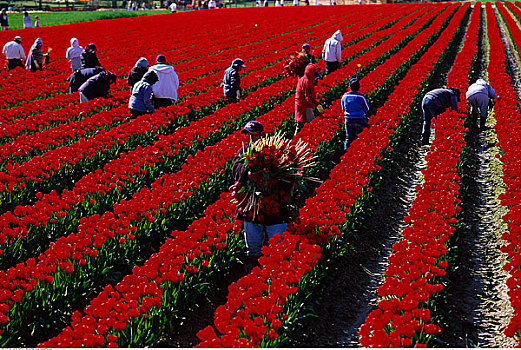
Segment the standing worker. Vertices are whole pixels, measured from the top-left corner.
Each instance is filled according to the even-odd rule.
[[[44,61],[44,54],[42,49],[43,43],[42,38],[37,38],[33,44],[28,54],[26,64],[26,68],[32,72],[36,72],[38,70],[42,70]]]
[[[20,67],[25,69],[25,65],[24,62],[26,58],[23,48],[21,45],[22,40],[20,36],[15,36],[13,41],[6,43],[3,48],[3,54],[5,55],[7,62],[7,70],[10,71],[16,67]]]
[[[81,53],[81,67],[82,69],[87,68],[91,68],[100,67],[102,66],[97,57],[97,48],[95,44],[91,43],[86,46],[85,50]]]
[[[83,49],[79,44],[78,39],[76,38],[71,38],[70,40],[71,46],[67,49],[66,53],[66,57],[71,63],[71,68],[73,72],[77,70],[81,69],[81,56],[84,50]]]
[[[342,48],[340,43],[343,39],[343,37],[340,30],[337,30],[330,38],[326,40],[322,53],[322,57],[326,63],[326,75],[333,72],[339,68],[341,63],[341,52]]]
[[[79,90],[80,94],[80,102],[87,102],[95,98],[103,97],[107,97],[110,87],[111,83],[115,83],[117,78],[115,74],[105,71],[103,71],[90,78],[84,83],[80,86]]]
[[[26,28],[31,28],[33,27],[32,20],[30,16],[27,11],[24,12],[23,21],[23,27]]]
[[[279,212],[273,215],[264,215],[255,219],[246,216],[237,209],[236,218],[244,221],[244,233],[247,252],[248,264],[251,265],[256,264],[261,254],[261,250],[264,242],[265,235],[270,239],[278,233],[282,235],[287,229],[287,223],[289,216],[289,210],[285,205],[281,205]],[[234,159],[232,167],[232,174],[234,181],[241,183],[245,183],[249,176],[256,175],[249,173],[247,167],[239,161],[240,157],[246,150],[249,146],[245,145],[240,149]],[[254,142],[258,140],[263,136],[264,130],[263,126],[260,122],[254,121],[249,121],[241,131],[247,138],[246,142]]]
[[[479,116],[479,128],[482,132],[486,127],[486,120],[488,113],[488,107],[494,105],[494,99],[498,98],[493,88],[486,81],[482,79],[478,79],[475,83],[470,86],[469,87],[466,93],[466,97],[471,107],[472,124],[476,125],[478,116]]]
[[[342,108],[344,112],[345,122],[346,138],[344,146],[345,151],[357,137],[360,132],[367,126],[367,119],[365,115],[369,110],[369,104],[366,95],[359,92],[360,86],[360,81],[356,78],[352,78],[349,82],[350,91],[344,94],[341,101]]]
[[[447,88],[441,88],[435,89],[426,93],[422,101],[423,116],[424,120],[422,134],[422,145],[430,145],[430,134],[431,120],[450,108],[456,111],[458,110],[458,103],[460,100],[460,91],[456,88],[449,87]]]
[[[314,87],[315,81],[321,75],[319,74],[320,68],[314,64],[307,64],[304,75],[298,80],[295,96],[295,120],[297,123],[295,135],[303,128],[304,124],[312,121],[315,117],[313,110],[314,107],[320,106],[318,110],[323,110],[316,98]]]
[[[155,109],[151,101],[151,97],[153,89],[153,85],[158,81],[158,76],[153,70],[149,70],[143,77],[140,81],[139,81],[133,86],[131,96],[129,100],[129,107],[131,114],[133,118],[148,113],[154,113]]]
[[[0,17],[0,23],[1,31],[5,31],[9,30],[8,19],[6,10],[5,8],[1,10]]]
[[[127,82],[128,84],[131,88],[132,89],[135,84],[141,80],[143,76],[147,73],[149,64],[147,59],[145,57],[141,57],[136,63],[135,65],[128,74],[127,78]]]
[[[149,68],[157,74],[158,80],[153,86],[153,93],[154,95],[152,101],[155,108],[168,107],[177,102],[177,90],[179,86],[179,80],[177,74],[172,66],[166,64],[166,57],[163,55],[158,55],[156,59],[157,63]]]
[[[228,103],[237,103],[241,96],[240,77],[239,73],[242,68],[246,68],[244,61],[239,58],[235,58],[230,67],[225,70],[223,81],[223,88],[224,94]]]

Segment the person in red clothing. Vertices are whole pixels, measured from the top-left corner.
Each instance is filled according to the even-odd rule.
[[[311,122],[315,117],[313,110],[314,107],[320,106],[318,110],[322,109],[316,98],[314,87],[317,78],[320,77],[320,68],[315,64],[310,63],[306,67],[304,75],[298,80],[295,96],[295,120],[297,124],[295,135],[303,128],[304,123]]]

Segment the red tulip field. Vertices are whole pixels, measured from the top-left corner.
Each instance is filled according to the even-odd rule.
[[[20,34],[26,53],[37,37],[42,38],[44,51],[51,48],[49,65],[34,73],[20,69],[0,71],[0,335],[1,347],[419,347],[511,347],[521,344],[521,142],[521,57],[521,2],[487,3],[453,2],[214,9],[80,23],[0,32],[2,45]],[[305,175],[321,180],[293,192],[295,206],[285,233],[266,242],[258,266],[246,268],[243,222],[235,218],[232,165],[235,154],[248,141],[240,130],[251,120],[260,121],[268,135],[278,133],[295,145],[304,143],[315,158],[315,166],[304,169]],[[324,112],[295,132],[295,90],[298,78],[284,74],[285,63],[307,42],[318,59],[325,41],[339,28],[343,36],[341,68],[325,75],[325,60],[317,60],[322,74],[314,88]],[[127,74],[142,55],[151,63],[162,53],[179,75],[178,103],[131,119]],[[79,92],[69,93],[70,63],[64,55],[73,36],[84,46],[94,41],[102,66],[119,77],[107,97],[80,103]],[[369,100],[368,124],[346,150],[344,116],[340,101],[355,76]],[[439,87],[457,87],[462,92],[457,111],[449,109],[434,119],[430,146],[421,146],[422,99],[426,92]],[[499,96],[483,131],[474,126],[464,92],[479,78],[487,80]],[[236,103],[226,103],[221,84],[224,72],[236,57],[246,62],[241,74],[242,98]]]

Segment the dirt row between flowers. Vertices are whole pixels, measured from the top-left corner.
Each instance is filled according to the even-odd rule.
[[[451,284],[448,290],[449,296],[444,306],[447,316],[439,338],[446,344],[457,347],[513,347],[516,343],[514,339],[506,337],[503,332],[512,316],[512,310],[508,300],[506,280],[509,274],[502,270],[507,256],[499,251],[502,244],[501,234],[507,228],[501,217],[507,210],[499,205],[498,195],[504,191],[505,186],[502,180],[501,162],[494,156],[501,151],[497,145],[498,140],[493,128],[496,121],[490,114],[487,120],[487,130],[480,133],[468,119],[466,126],[470,128],[466,141],[468,146],[466,161],[463,167],[462,188],[463,227],[459,233],[455,245],[459,253],[456,264],[459,268],[447,274]],[[472,80],[487,76],[488,52],[489,48],[486,31],[485,13],[482,12],[482,32],[480,50],[480,61]]]
[[[497,137],[491,130],[479,134],[472,128],[467,141],[470,148],[465,168],[463,205],[465,214],[463,220],[467,228],[457,239],[457,248],[460,255],[457,261],[458,267],[450,276],[450,286],[447,290],[448,299],[443,306],[447,315],[442,332],[435,341],[438,345],[458,347],[511,347],[516,343],[502,333],[510,318],[511,312],[506,293],[506,274],[502,269],[506,258],[499,250],[503,228],[501,217],[504,210],[500,207],[497,197],[503,188],[499,161],[495,158]],[[377,305],[376,290],[383,280],[392,246],[405,226],[403,219],[415,196],[415,187],[423,181],[421,171],[425,166],[426,148],[420,146],[418,140],[422,126],[421,109],[417,109],[418,117],[411,126],[408,135],[395,149],[395,162],[386,173],[382,187],[373,192],[378,202],[359,223],[359,229],[353,237],[350,252],[335,262],[335,266],[329,273],[329,283],[323,287],[315,308],[316,316],[305,321],[300,336],[292,341],[292,345],[302,347],[321,345],[326,346],[359,346],[357,332],[367,315]],[[454,60],[455,53],[447,61],[428,88],[432,89],[444,86],[447,74]],[[473,81],[485,73],[486,66],[482,61],[478,66]],[[482,49],[479,54],[483,62],[486,51]],[[490,119],[489,126],[496,122]]]
[[[348,261],[340,261],[338,270],[347,271],[350,276],[344,275],[343,284],[328,294],[326,303],[320,305],[321,308],[331,306],[335,309],[318,317],[325,322],[318,322],[314,318],[308,326],[320,323],[323,328],[311,334],[306,333],[308,328],[306,326],[301,329],[303,338],[308,340],[296,339],[289,346],[305,347],[312,346],[358,346],[357,342],[350,343],[346,342],[333,342],[333,335],[339,338],[345,335],[345,325],[339,326],[336,322],[344,315],[350,312],[350,308],[353,304],[353,300],[365,290],[357,288],[356,293],[350,294],[349,288],[353,288],[353,279],[358,281],[360,276],[352,273],[354,266],[360,265],[360,259],[365,256],[373,256],[379,252],[380,245],[386,245],[388,250],[392,241],[381,242],[380,237],[369,237],[371,242],[364,250],[365,240],[356,241],[362,245],[357,249],[354,257],[347,257]],[[181,327],[173,330],[168,336],[164,338],[160,346],[169,347],[187,347],[195,345],[200,341],[195,335],[197,331],[212,321],[212,314],[216,307],[226,301],[227,288],[231,282],[246,274],[245,270],[239,263],[235,263],[224,276],[215,279],[214,293],[211,298],[200,299],[196,308],[185,320]],[[402,166],[390,169],[389,174],[396,174],[400,171],[399,177],[402,184],[386,192],[382,201],[386,208],[379,216],[387,218],[392,210],[399,208],[392,203],[399,196],[409,197],[404,202],[412,201],[409,183],[419,176],[420,167],[416,167],[415,171],[412,175],[409,168],[418,162],[418,157],[427,151],[420,148],[416,138],[405,137],[405,143],[401,145],[402,150],[397,152],[399,158],[408,149],[413,151],[408,153],[406,162],[410,164],[410,167]],[[413,127],[418,135],[421,131],[421,122],[417,121]],[[372,105],[371,109],[377,109],[386,102],[384,98],[376,105]],[[331,160],[333,164],[337,164],[340,160],[341,152]],[[406,214],[406,207],[401,208],[401,218]],[[400,213],[394,213],[395,218],[400,218]],[[398,225],[398,220],[389,226]],[[382,188],[388,189],[387,183]],[[383,222],[375,219],[374,223]],[[374,231],[367,233],[373,233],[377,231],[376,226]],[[364,232],[358,236],[365,236]],[[357,332],[358,327],[352,331]],[[388,179],[389,184],[392,179]],[[364,320],[360,318],[360,323]]]
[[[382,186],[372,192],[377,204],[367,209],[366,214],[360,217],[356,233],[351,236],[349,253],[342,256],[336,261],[327,278],[330,282],[322,287],[315,309],[317,315],[304,321],[301,335],[292,341],[293,346],[306,347],[318,344],[331,347],[346,347],[359,346],[358,337],[358,330],[371,310],[375,308],[378,301],[376,291],[385,277],[384,273],[388,265],[387,257],[391,254],[391,247],[400,237],[405,226],[404,219],[416,195],[415,187],[421,184],[423,177],[421,171],[426,165],[425,156],[429,148],[423,147],[419,143],[422,127],[421,108],[415,108],[417,116],[409,127],[408,133],[394,149],[395,153],[389,167],[385,173]],[[430,82],[428,90],[443,86],[448,72],[453,64],[458,50],[454,50],[435,74],[435,79]]]

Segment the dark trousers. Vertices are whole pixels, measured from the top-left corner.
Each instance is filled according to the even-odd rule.
[[[17,67],[21,67],[22,69],[26,69],[25,68],[23,61],[20,59],[8,59],[7,62],[7,67],[8,71],[9,71]]]
[[[366,127],[368,122],[366,118],[346,118],[345,121],[346,138],[344,146],[345,151],[349,147],[352,142],[357,139],[359,133]]]
[[[152,103],[155,109],[166,107],[173,105],[173,103],[171,99],[165,98],[159,98],[153,97],[152,99]]]
[[[228,103],[235,103],[239,102],[237,100],[236,93],[232,94],[234,95],[225,95],[226,101]]]
[[[143,115],[147,113],[146,111],[139,111],[132,109],[130,109],[131,117],[134,118],[138,117],[139,116]]]
[[[422,102],[422,108],[424,121],[423,125],[422,134],[422,145],[429,145],[431,123],[432,119],[437,117],[440,114],[444,112],[432,99],[428,98],[424,98]]]
[[[326,75],[331,73],[335,71],[340,67],[340,63],[338,62],[330,62],[326,61],[326,68],[325,73]]]

